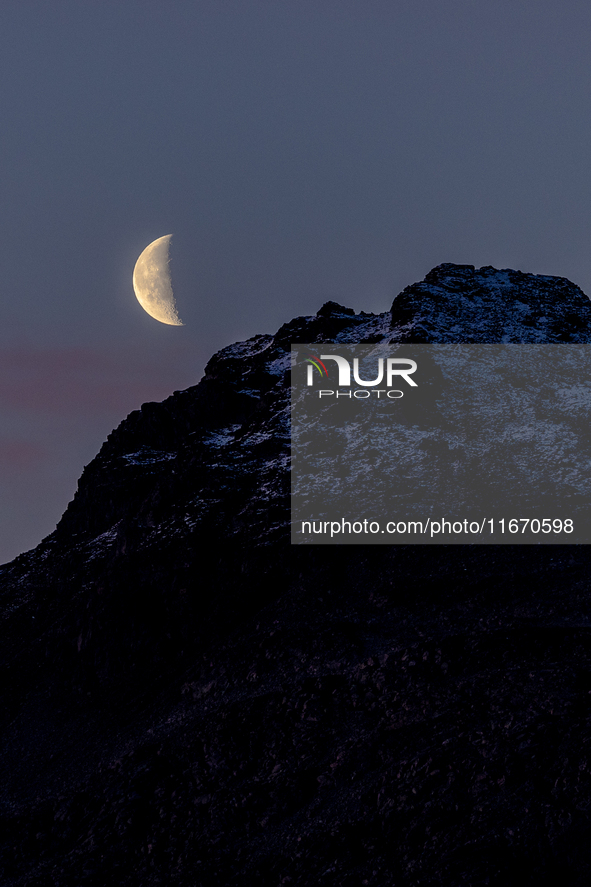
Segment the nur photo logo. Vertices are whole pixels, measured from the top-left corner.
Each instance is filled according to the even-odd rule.
[[[390,399],[398,399],[404,396],[403,390],[393,388],[394,382],[404,382],[411,387],[419,387],[412,377],[417,369],[417,362],[411,359],[395,357],[377,358],[377,365],[374,378],[362,378],[359,358],[353,358],[352,362],[347,358],[339,354],[310,355],[304,361],[307,365],[306,386],[313,389],[318,382],[323,383],[330,378],[325,361],[331,361],[336,363],[338,388],[350,389],[343,391],[325,388],[318,389],[318,398],[343,397],[361,399],[369,398],[372,393],[379,398],[383,395]],[[352,390],[352,379],[354,384],[361,387]],[[383,383],[386,387],[378,388]]]

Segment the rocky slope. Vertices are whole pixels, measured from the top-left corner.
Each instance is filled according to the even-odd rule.
[[[591,868],[591,622],[587,547],[417,548],[290,547],[289,539],[289,353],[291,342],[591,342],[591,302],[567,279],[443,264],[395,298],[391,312],[370,316],[327,302],[314,317],[296,318],[277,332],[226,348],[212,358],[199,385],[133,413],[113,432],[83,474],[74,499],[51,537],[1,570],[2,633],[1,884],[242,885],[420,885],[500,884],[516,871],[523,884],[587,884]]]

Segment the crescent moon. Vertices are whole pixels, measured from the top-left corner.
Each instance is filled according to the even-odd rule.
[[[133,286],[136,297],[143,309],[152,317],[162,323],[173,325],[183,325],[178,316],[169,273],[169,246],[172,235],[165,235],[155,240],[147,246],[139,256],[133,271]]]

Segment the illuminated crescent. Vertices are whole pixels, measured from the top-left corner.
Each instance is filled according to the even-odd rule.
[[[152,242],[143,250],[136,263],[133,273],[133,288],[138,301],[145,311],[151,316],[162,323],[173,325],[183,325],[178,316],[169,273],[169,246],[172,235],[165,235]]]

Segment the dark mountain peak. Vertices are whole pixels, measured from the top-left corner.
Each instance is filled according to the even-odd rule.
[[[547,871],[589,872],[591,857],[580,837],[590,830],[591,793],[581,752],[591,741],[588,713],[591,666],[588,609],[589,556],[585,546],[369,547],[289,546],[291,343],[422,342],[591,342],[591,306],[581,289],[562,278],[447,263],[397,295],[390,312],[367,315],[328,301],[315,316],[296,317],[272,335],[259,335],[223,349],[210,359],[200,383],[133,412],[112,432],[79,480],[78,489],[54,534],[1,570],[0,675],[3,688],[0,813],[3,826],[0,878],[5,885],[97,885],[108,875],[115,884],[310,884],[451,884],[507,880],[517,869],[524,887],[546,882]]]
[[[444,279],[466,279],[473,275],[475,270],[475,266],[467,264],[463,265],[452,263],[441,263],[433,268],[425,277],[424,281],[427,283],[438,283]]]
[[[329,300],[323,304],[317,313],[317,317],[330,317],[336,315],[341,315],[350,316],[355,315],[355,311],[353,309],[345,307],[334,301]]]
[[[583,343],[591,340],[591,303],[581,289],[565,278],[530,274],[508,269],[501,270],[488,266],[477,269],[473,266],[444,263],[432,269],[420,283],[412,284],[395,298],[391,311],[394,342],[501,342],[546,343],[567,341]]]
[[[68,546],[73,578],[88,554],[82,543],[101,535],[100,550],[108,557],[122,546],[114,540],[126,536],[126,555],[138,544],[145,552],[155,547],[164,552],[171,539],[189,540],[202,521],[232,527],[241,513],[234,539],[255,547],[269,535],[269,490],[279,491],[274,533],[286,533],[289,441],[288,406],[290,347],[296,342],[569,342],[591,342],[591,302],[579,288],[565,278],[528,274],[513,270],[446,263],[433,268],[423,280],[408,287],[394,299],[391,311],[380,315],[358,313],[333,301],[326,302],[314,316],[297,317],[283,325],[275,335],[258,335],[220,350],[211,358],[198,385],[175,393],[161,403],[147,403],[132,413],[109,436],[95,459],[84,469],[75,494],[54,534],[60,546]],[[44,583],[47,564],[31,552],[25,559]],[[265,486],[266,495],[257,506],[257,484]],[[146,530],[155,521],[166,525],[166,531]],[[232,462],[234,474],[223,465]]]

